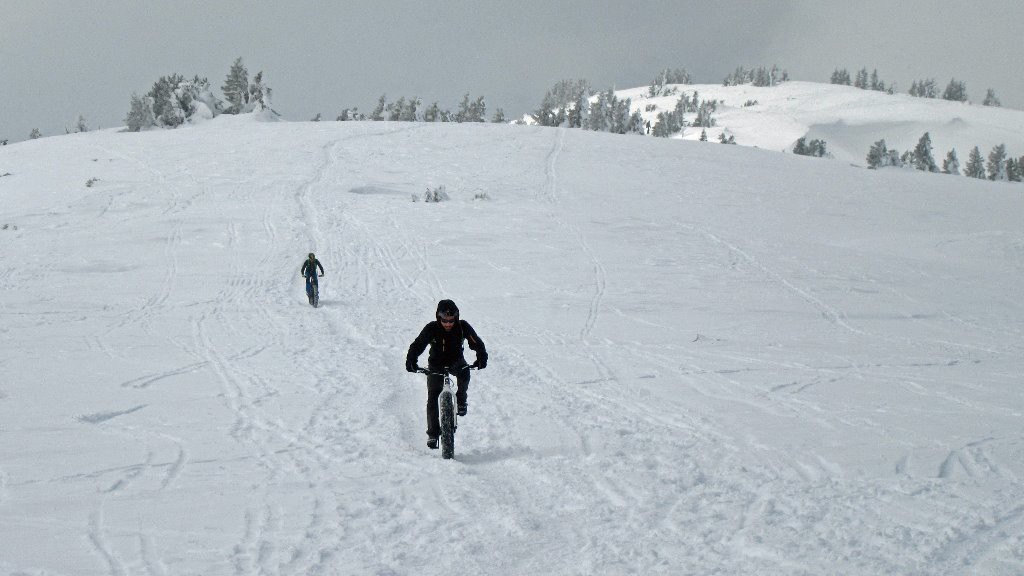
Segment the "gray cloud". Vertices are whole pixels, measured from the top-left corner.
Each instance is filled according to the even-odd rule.
[[[1021,93],[1019,66],[1014,66],[1013,22],[1020,22],[1024,9],[1004,0],[987,3],[985,16],[951,1],[883,3],[877,0],[855,3],[813,2],[713,2],[685,0],[559,2],[532,0],[514,2],[453,0],[445,2],[349,0],[345,2],[302,0],[285,3],[255,3],[238,0],[133,3],[116,0],[40,0],[36,2],[0,1],[0,137],[22,140],[33,127],[48,135],[61,132],[82,114],[93,127],[121,125],[131,92],[145,93],[159,76],[171,73],[206,76],[219,88],[234,58],[241,56],[252,74],[261,69],[275,93],[274,106],[288,119],[305,120],[319,113],[330,120],[346,107],[371,108],[383,92],[391,99],[414,95],[453,109],[465,93],[486,96],[489,112],[500,106],[511,116],[532,110],[552,83],[564,78],[587,78],[596,88],[637,86],[649,82],[660,68],[686,66],[699,82],[718,82],[735,67],[778,63],[798,79],[826,81],[835,66],[878,68],[881,76],[905,89],[914,78],[935,77],[942,86],[952,75],[967,81],[972,98],[980,99],[986,87],[994,86],[1005,104],[1017,105],[1016,94]]]

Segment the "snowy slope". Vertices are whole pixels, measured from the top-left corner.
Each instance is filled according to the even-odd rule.
[[[823,139],[836,160],[863,166],[870,146],[879,139],[885,139],[888,147],[904,151],[913,148],[924,133],[928,132],[932,141],[934,156],[939,165],[950,149],[955,148],[963,167],[972,148],[977,145],[985,158],[996,145],[1005,144],[1009,153],[1015,158],[1024,155],[1024,111],[884,93],[837,85],[792,81],[772,87],[705,85],[670,85],[691,98],[695,90],[700,100],[721,100],[716,117],[716,127],[707,129],[709,140],[717,142],[719,133],[735,136],[738,145],[790,152],[798,138]],[[633,111],[638,110],[652,125],[656,124],[658,113],[674,109],[680,95],[648,98],[648,86],[615,92],[619,98],[631,98]],[[687,127],[681,137],[691,140],[699,140],[701,128]],[[745,106],[748,101],[756,101],[757,105]],[[652,104],[656,107],[651,112],[645,109]],[[694,120],[691,112],[686,120]]]
[[[1024,392],[1024,310],[1018,293],[1024,277],[1023,196],[1014,185],[899,171],[873,171],[748,148],[533,127],[372,123],[266,123],[223,117],[195,128],[134,134],[107,131],[43,139],[0,148],[0,246],[0,572],[6,574],[798,574],[1019,574],[1024,571]],[[491,365],[472,379],[469,416],[460,421],[455,462],[425,448],[424,382],[403,369],[404,352],[440,299],[451,297],[489,345]],[[311,249],[326,265],[320,310],[307,306],[297,271]],[[410,199],[445,184],[452,201],[432,205]]]

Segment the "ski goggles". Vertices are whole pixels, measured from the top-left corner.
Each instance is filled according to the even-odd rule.
[[[443,314],[438,316],[438,320],[443,324],[454,324],[456,317],[453,315],[445,315]]]

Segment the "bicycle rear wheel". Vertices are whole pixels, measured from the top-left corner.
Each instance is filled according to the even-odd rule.
[[[441,430],[440,441],[442,452],[442,458],[451,460],[454,456],[455,414],[454,407],[453,396],[450,390],[446,390],[441,393],[439,400],[439,417]]]

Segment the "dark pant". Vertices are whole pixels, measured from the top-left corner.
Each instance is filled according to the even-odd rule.
[[[312,276],[306,276],[306,291],[308,298],[312,299],[314,292],[314,287],[318,285],[318,281],[316,275]]]
[[[443,389],[443,376],[437,375],[427,375],[427,390],[428,394],[427,403],[427,437],[435,438],[440,436],[439,409],[439,397]],[[467,403],[467,393],[470,380],[470,371],[464,359],[451,366],[451,370],[457,381],[456,401],[459,405]],[[443,371],[443,367],[427,366],[432,371]]]

